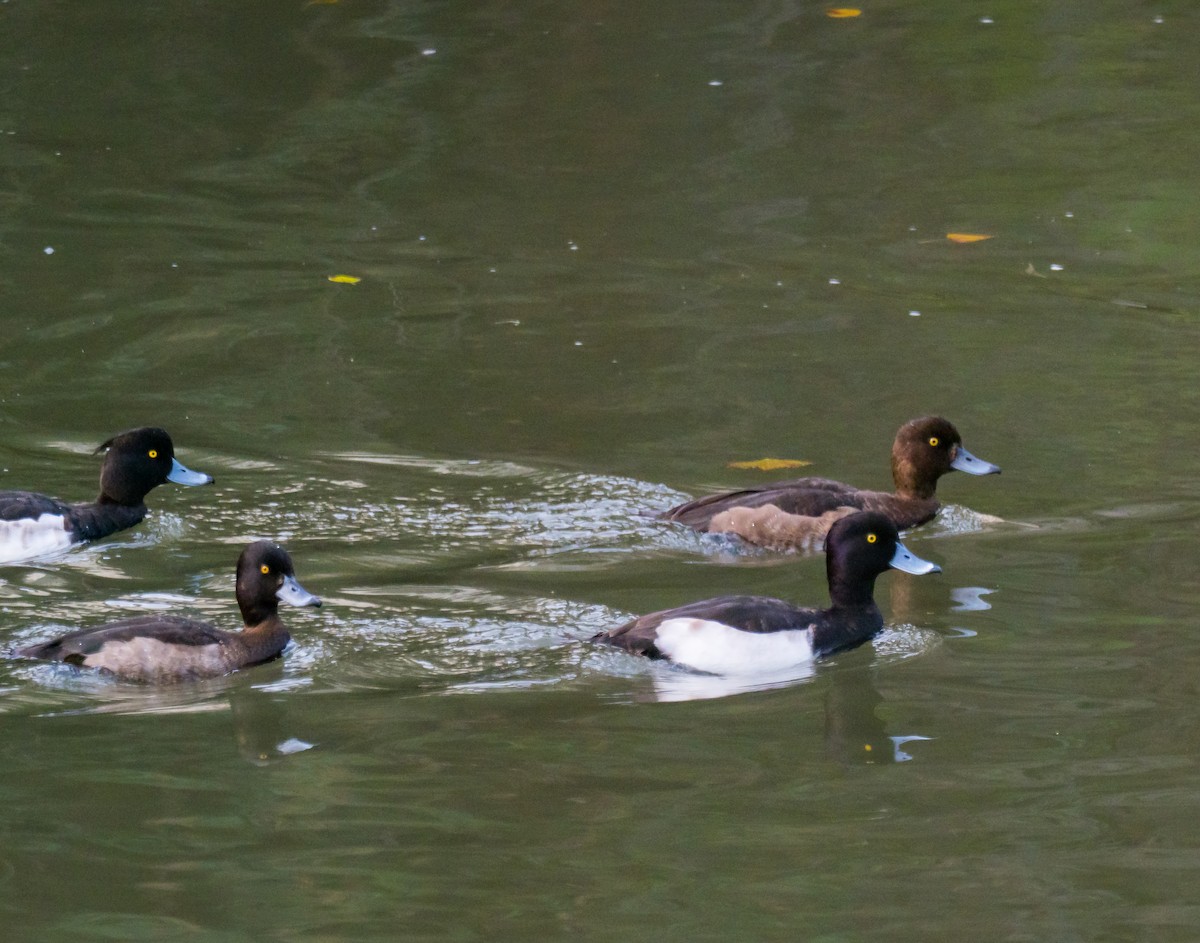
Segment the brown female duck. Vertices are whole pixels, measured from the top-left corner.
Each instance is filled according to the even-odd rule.
[[[770,483],[752,488],[707,496],[672,508],[660,516],[702,532],[729,533],[755,545],[778,550],[817,550],[834,522],[860,509],[883,512],[899,530],[909,529],[929,521],[941,507],[935,495],[938,478],[954,469],[974,475],[998,474],[1002,469],[973,455],[963,447],[960,434],[948,420],[940,417],[922,417],[906,423],[898,430],[892,449],[893,492],[868,491],[828,479],[808,477]]]
[[[243,632],[225,632],[199,620],[173,615],[149,615],[127,619],[71,633],[17,650],[16,656],[57,661],[97,669],[125,680],[160,683],[215,677],[278,658],[291,638],[277,611],[280,600],[294,606],[321,606],[321,600],[304,589],[295,579],[292,561],[286,550],[269,541],[259,541],[247,546],[238,559],[236,593],[244,624]]]

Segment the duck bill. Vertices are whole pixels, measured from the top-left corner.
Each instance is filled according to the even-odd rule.
[[[279,600],[290,605],[301,607],[311,606],[319,608],[322,604],[321,599],[306,590],[291,576],[286,576],[276,595]]]
[[[981,476],[992,474],[998,474],[1002,471],[999,466],[985,461],[976,457],[960,445],[957,448],[955,457],[951,463],[951,468],[973,475]]]
[[[941,567],[931,562],[916,556],[901,543],[897,542],[895,553],[889,562],[890,567],[915,575],[922,575],[941,571]]]
[[[172,467],[167,476],[167,480],[181,485],[194,486],[214,483],[213,477],[207,474],[190,470],[181,464],[178,460],[173,458]]]

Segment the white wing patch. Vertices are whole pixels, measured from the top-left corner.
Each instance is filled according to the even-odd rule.
[[[719,622],[695,618],[674,618],[666,620],[658,626],[655,643],[659,650],[671,660],[699,671],[722,675],[743,675],[777,671],[812,662],[813,656],[810,631],[808,627],[767,633],[745,632]]]
[[[38,517],[12,521],[0,521],[0,563],[8,563],[54,553],[68,548],[75,542],[65,528],[65,518],[61,515],[44,513]]]
[[[138,637],[127,641],[111,641],[104,644],[101,649],[85,657],[83,665],[107,671],[123,679],[153,683],[213,677],[227,674],[236,667],[226,647],[216,644],[199,646],[172,644],[148,637]]]

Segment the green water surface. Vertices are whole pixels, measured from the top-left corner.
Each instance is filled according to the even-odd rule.
[[[251,538],[282,540],[323,609],[286,612],[296,642],[282,661],[214,681],[155,690],[28,662],[0,661],[0,925],[10,941],[698,941],[1193,941],[1200,921],[1200,702],[1197,227],[1200,106],[1194,73],[1200,12],[1189,3],[880,3],[847,20],[791,0],[649,4],[347,0],[337,3],[6,3],[0,12],[0,486],[83,500],[95,494],[99,442],[135,424],[165,425],[186,465],[216,475],[209,489],[159,488],[140,527],[56,558],[0,568],[0,648],[146,611],[178,609],[234,629],[233,562]],[[787,682],[749,691],[591,647],[589,636],[634,614],[729,591],[824,601],[821,560],[739,553],[645,516],[705,491],[764,479],[727,463],[768,456],[811,461],[810,473],[886,488],[890,440],[902,421],[933,412],[953,419],[970,451],[1005,468],[1001,477],[944,479],[944,515],[906,540],[944,573],[880,578],[883,636]],[[957,246],[952,231],[993,237]]]

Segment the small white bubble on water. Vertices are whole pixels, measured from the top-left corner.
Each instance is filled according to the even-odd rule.
[[[421,54],[424,56],[432,56],[436,54],[437,50],[433,48],[427,48],[422,50]]]
[[[707,84],[711,87],[719,87],[723,85],[723,81],[719,80],[710,80]]]
[[[918,310],[910,310],[908,313],[910,317],[920,317],[922,313]]]
[[[828,280],[828,284],[833,285],[840,285],[841,283],[840,279],[836,278],[831,278]]]
[[[49,255],[54,254],[55,250],[52,246],[48,246],[43,249],[44,254]]]
[[[1060,264],[1054,263],[1049,266],[1051,271],[1062,271],[1064,267]]]
[[[994,25],[994,19],[989,16],[984,16],[979,19],[980,24],[985,25]]]

